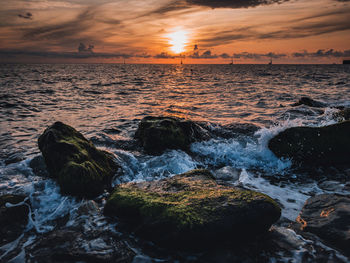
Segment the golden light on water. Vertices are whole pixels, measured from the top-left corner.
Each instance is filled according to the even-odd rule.
[[[181,53],[185,51],[185,48],[188,43],[188,32],[184,30],[178,30],[174,32],[167,35],[168,41],[170,45],[171,45],[170,50],[175,53]]]

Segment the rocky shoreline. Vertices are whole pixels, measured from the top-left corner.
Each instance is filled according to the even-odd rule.
[[[88,218],[96,214],[104,214],[110,224],[118,222],[125,233],[130,233],[143,242],[155,242],[160,248],[199,251],[209,259],[207,249],[221,246],[230,247],[225,251],[236,251],[230,258],[234,260],[251,259],[246,262],[259,262],[272,253],[276,256],[295,244],[281,235],[276,224],[280,218],[282,206],[267,195],[235,186],[225,184],[219,173],[213,175],[210,171],[202,169],[194,170],[165,179],[146,182],[136,182],[117,185],[113,190],[111,182],[112,178],[120,176],[122,172],[121,166],[112,154],[98,149],[77,130],[61,122],[56,122],[45,130],[37,142],[43,155],[33,159],[30,165],[37,175],[55,179],[60,186],[62,194],[75,196],[82,200],[87,200],[86,211],[79,211]],[[316,173],[325,167],[334,166],[337,170],[345,171],[343,180],[348,181],[347,172],[350,168],[350,122],[347,117],[348,109],[343,109],[335,118],[342,118],[339,123],[319,128],[305,127],[288,128],[270,140],[268,146],[277,157],[290,159],[295,169],[307,170]],[[128,237],[105,230],[87,231],[81,225],[67,226],[62,222],[62,227],[44,235],[26,248],[29,256],[28,262],[135,262],[135,252],[127,242],[132,242]],[[307,200],[296,222],[288,222],[289,228],[305,238],[318,239],[348,256],[350,221],[350,196],[330,194],[314,196]],[[158,155],[169,149],[188,151],[191,143],[210,139],[225,134],[218,134],[204,124],[171,117],[150,117],[143,118],[140,123],[131,147],[140,149],[148,154]],[[13,241],[21,235],[27,223],[30,206],[25,196],[0,196],[1,245]],[[306,103],[312,107],[323,107],[323,104],[303,99],[296,106]],[[94,202],[98,198],[105,208],[100,209]],[[235,171],[226,171],[224,175],[230,174],[234,175]],[[239,134],[239,127],[227,127],[227,129],[236,129]],[[88,243],[90,247],[89,253],[85,248]]]

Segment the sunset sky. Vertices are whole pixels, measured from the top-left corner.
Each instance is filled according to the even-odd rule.
[[[66,63],[85,62],[119,63],[125,59],[128,63],[178,63],[182,56],[185,63],[230,63],[233,57],[234,63],[267,63],[271,59],[276,63],[339,63],[346,58],[350,58],[350,0],[221,0],[217,1],[201,0],[87,0],[0,0],[0,62],[62,62]]]

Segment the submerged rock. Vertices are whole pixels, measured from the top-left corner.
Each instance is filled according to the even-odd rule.
[[[199,125],[194,122],[171,117],[155,117],[149,116],[142,119],[135,134],[135,138],[140,142],[146,152],[152,154],[157,154],[161,153],[167,149],[175,149],[188,150],[191,143],[202,140],[209,139],[210,137],[207,131]]]
[[[47,263],[62,262],[66,263],[85,262],[118,262],[122,263],[127,262],[132,262],[135,254],[127,245],[111,232],[101,231],[89,231],[69,228],[67,229],[56,230],[42,236],[33,244],[26,248],[27,260],[26,262]]]
[[[281,210],[276,202],[266,195],[253,191],[218,185],[210,172],[206,170],[194,170],[189,172],[159,181],[123,184],[118,186],[107,201],[104,211],[106,215],[117,216],[133,226],[137,234],[163,245],[197,247],[207,243],[213,245],[217,241],[229,241],[240,242],[248,240],[266,232],[274,222],[278,220],[281,214]]]
[[[350,120],[350,108],[345,108],[333,114],[333,118],[339,121]]]
[[[57,122],[45,130],[38,140],[39,148],[43,155],[50,176],[57,179],[63,193],[74,195],[92,197],[102,193],[104,189],[110,187],[112,177],[117,173],[119,167],[115,162],[113,155],[105,151],[99,150],[88,140],[80,133],[73,128],[61,122]]]
[[[350,256],[349,246],[350,248],[350,196],[346,196],[335,194],[322,194],[309,198],[306,202],[297,220],[300,230],[312,233],[324,240],[327,244],[343,251],[348,256]]]
[[[218,180],[234,182],[238,180],[240,176],[241,170],[230,166],[226,166],[214,171],[213,176]]]
[[[344,166],[350,166],[350,121],[322,127],[292,127],[282,132],[270,140],[268,144],[269,149],[278,157],[291,158],[294,163],[305,164],[311,166],[325,166],[329,165]]]
[[[211,132],[212,132],[214,136],[225,138],[230,138],[237,137],[237,135],[241,135],[248,136],[252,137],[253,136],[255,132],[259,130],[259,127],[251,123],[231,123],[224,125],[218,127],[220,128],[212,129]]]
[[[28,205],[24,203],[25,196],[15,195],[4,195],[0,197],[0,245],[10,242],[14,240],[21,235],[28,221],[28,216],[29,210]],[[21,205],[11,207],[11,205],[15,205],[20,204]],[[6,205],[10,203],[10,206]]]
[[[297,106],[304,105],[312,107],[320,108],[328,106],[325,103],[318,101],[312,99],[308,97],[303,97],[301,98],[300,98],[298,102],[295,103],[291,106]]]

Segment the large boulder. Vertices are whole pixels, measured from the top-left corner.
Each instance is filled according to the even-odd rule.
[[[137,139],[146,152],[152,154],[157,154],[161,153],[167,149],[175,149],[188,150],[191,143],[202,140],[209,139],[208,131],[203,128],[197,123],[172,117],[156,117],[148,116],[142,119],[135,134],[135,139]]]
[[[350,121],[344,122],[322,127],[292,127],[280,133],[269,141],[268,146],[271,151],[278,157],[291,158],[295,164],[305,164],[309,166],[325,166],[329,165],[342,166],[350,166]]]
[[[27,224],[28,220],[29,207],[27,203],[25,203],[25,196],[15,195],[11,195],[10,194],[6,195],[0,196],[0,246],[6,243],[10,242],[14,240],[21,235],[24,229]]]
[[[306,202],[297,220],[300,230],[312,233],[323,239],[328,244],[343,251],[348,256],[350,256],[350,249],[349,251],[350,243],[350,196],[346,196],[335,194],[322,194],[309,198]]]
[[[253,191],[218,185],[210,172],[206,170],[195,170],[169,178],[150,182],[128,183],[117,186],[107,201],[104,211],[106,215],[115,216],[134,226],[134,232],[161,245],[196,247],[203,245],[214,244],[218,241],[225,241],[242,242],[266,232],[274,222],[280,218],[281,211],[277,203],[266,195]]]
[[[93,197],[103,192],[104,189],[110,187],[112,177],[117,173],[119,167],[115,162],[113,155],[105,151],[99,150],[79,132],[73,128],[61,122],[57,122],[45,130],[38,140],[39,147],[44,158],[50,176],[57,179],[63,193],[80,196]]]

